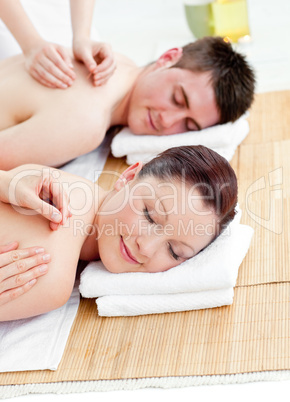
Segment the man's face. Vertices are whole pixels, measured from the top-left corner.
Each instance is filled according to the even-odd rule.
[[[142,76],[138,79],[131,96],[128,118],[128,126],[134,134],[167,135],[199,130],[218,124],[220,117],[218,109],[216,105],[214,91],[210,82],[210,73],[206,72],[199,73],[179,68],[166,68],[157,68]]]

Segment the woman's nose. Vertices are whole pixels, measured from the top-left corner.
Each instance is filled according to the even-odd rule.
[[[139,251],[139,253],[148,258],[152,258],[158,250],[160,250],[163,240],[164,242],[163,236],[154,234],[142,234],[136,237],[136,241]]]

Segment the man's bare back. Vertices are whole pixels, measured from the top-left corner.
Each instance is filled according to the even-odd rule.
[[[6,170],[25,163],[39,163],[54,166],[58,166],[78,156],[94,149],[101,143],[108,129],[112,124],[112,112],[116,105],[123,99],[135,80],[137,70],[135,64],[125,57],[116,54],[117,68],[113,76],[104,86],[94,88],[87,74],[87,69],[81,64],[75,61],[74,66],[77,77],[72,87],[64,90],[47,88],[35,81],[25,70],[22,56],[16,56],[0,63],[0,169]]]
[[[220,38],[207,37],[181,48],[169,49],[154,62],[141,69],[124,56],[116,55],[117,69],[108,82],[100,87],[94,87],[87,76],[87,71],[81,64],[74,62],[77,78],[72,87],[63,90],[46,88],[34,81],[25,71],[22,58],[16,58],[4,61],[0,66],[0,169],[6,170],[27,163],[38,163],[53,166],[59,166],[76,157],[92,150],[101,143],[109,127],[117,125],[127,125],[136,136],[146,134],[159,136],[203,129],[222,122],[233,121],[245,113],[252,101],[254,90],[254,75],[242,56],[234,52],[232,48]],[[212,63],[212,70],[208,68],[209,57]],[[228,63],[234,67],[229,71]],[[236,63],[240,68],[235,68]]]

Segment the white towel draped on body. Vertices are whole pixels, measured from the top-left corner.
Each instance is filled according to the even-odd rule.
[[[248,250],[254,230],[250,226],[239,224],[241,213],[239,213],[224,233],[217,238],[212,244],[196,256],[165,272],[155,273],[126,273],[116,274],[108,272],[100,261],[89,263],[81,275],[80,290],[83,297],[98,297],[97,301],[99,316],[127,316],[180,311],[216,307],[233,303],[234,288],[236,281],[239,267]]]
[[[207,128],[200,131],[192,131],[184,133],[163,136],[143,135],[136,135],[132,134],[129,128],[125,128],[115,136],[112,142],[111,147],[112,154],[116,157],[120,157],[127,156],[126,160],[128,164],[133,164],[140,161],[147,162],[153,158],[158,154],[169,148],[186,145],[203,145],[212,149],[230,161],[232,158],[238,145],[245,139],[249,132],[249,124],[247,120],[248,112],[233,123],[228,123]]]

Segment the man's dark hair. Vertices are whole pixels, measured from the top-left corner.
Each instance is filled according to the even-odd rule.
[[[233,50],[232,46],[227,40],[220,37],[205,37],[183,47],[183,56],[172,68],[181,68],[197,72],[205,72],[207,71],[211,73],[211,81],[214,89],[216,101],[220,114],[220,124],[236,120],[249,109],[254,99],[255,79],[254,72],[247,62],[244,56]]]

